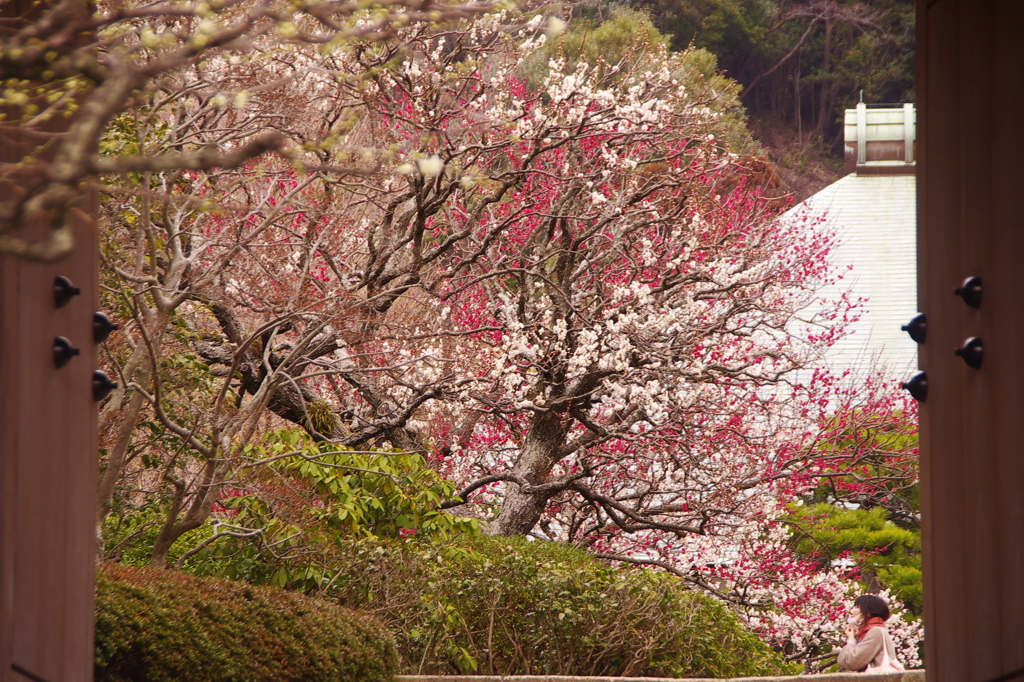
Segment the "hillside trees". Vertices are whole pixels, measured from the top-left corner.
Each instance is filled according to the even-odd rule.
[[[745,88],[743,100],[756,118],[782,120],[796,129],[799,143],[822,140],[826,147],[835,147],[842,139],[841,111],[857,102],[862,90],[867,103],[912,101],[914,84],[914,3],[904,0],[785,0],[774,2],[762,0],[638,0],[634,5],[650,10],[660,30],[673,35],[673,43],[678,49],[692,42],[716,54],[722,67]]]
[[[854,104],[861,92],[868,102],[900,102],[913,98],[913,8],[906,2],[845,2],[829,0],[824,2],[784,3],[767,34],[776,51],[762,72],[747,83],[749,103],[770,104],[772,112],[777,114],[791,109],[800,134],[806,133],[809,139],[826,136],[831,140],[841,139],[841,110]],[[764,92],[766,85],[787,83],[793,98],[791,104],[780,100],[779,93]]]

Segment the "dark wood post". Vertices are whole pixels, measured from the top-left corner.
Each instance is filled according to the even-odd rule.
[[[926,661],[929,682],[976,682],[1024,680],[1024,264],[1024,212],[1021,207],[1024,160],[1024,40],[1024,4],[1016,0],[918,0],[919,245],[919,303],[929,322],[927,342],[921,348],[921,368],[928,374],[929,394],[921,409],[922,501],[925,583]],[[981,307],[972,308],[952,292],[968,276],[982,277]],[[968,336],[982,339],[983,360],[978,370],[953,353]]]
[[[0,643],[0,680],[44,679],[50,682],[92,679],[95,539],[95,486],[97,478],[96,411],[90,386],[97,355],[92,339],[91,318],[97,307],[97,272],[96,241],[90,225],[76,225],[76,247],[72,256],[51,265],[0,257],[0,482]],[[54,306],[53,282],[57,275],[66,276],[83,291],[62,309]],[[56,336],[64,336],[81,351],[64,368],[55,367],[53,345]],[[42,239],[48,227],[42,226],[37,232]]]
[[[0,256],[0,681],[80,682],[92,679],[93,651],[95,536],[95,491],[97,476],[97,413],[92,394],[92,373],[96,369],[97,357],[91,322],[98,303],[97,230],[85,214],[78,211],[73,254],[55,263],[41,263]],[[4,19],[33,20],[47,5],[26,0],[5,0],[0,7]],[[0,162],[19,162],[38,140],[5,136],[0,143]],[[80,351],[63,368],[55,366],[54,338],[65,337]],[[58,309],[53,284],[57,276],[67,277],[81,292]],[[52,228],[47,223],[21,226],[16,236],[46,242]],[[10,199],[13,189],[0,178],[0,200]]]

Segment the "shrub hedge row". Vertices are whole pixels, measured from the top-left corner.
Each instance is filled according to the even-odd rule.
[[[483,537],[454,552],[427,548],[419,553],[393,544],[354,546],[345,554],[343,576],[335,578],[331,593],[342,602],[373,614],[394,631],[405,674],[535,674],[681,677],[723,677],[794,674],[799,670],[742,626],[737,616],[712,598],[692,590],[678,577],[647,570],[612,567],[562,543]]]
[[[97,571],[95,679],[99,682],[154,682],[190,680],[245,682],[260,680],[374,682],[392,680],[397,670],[397,657],[393,639],[383,626],[369,616],[294,592],[222,579],[200,578],[180,572],[104,564]]]

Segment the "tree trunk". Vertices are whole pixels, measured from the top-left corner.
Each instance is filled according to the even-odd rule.
[[[798,137],[797,140],[798,147],[802,147],[803,143],[801,102],[800,93],[800,80],[799,62],[793,76],[794,98],[795,119],[797,126]]]
[[[186,483],[174,480],[175,495],[162,527],[155,541],[150,563],[154,568],[167,568],[170,548],[183,534],[200,526],[209,518],[213,506],[228,469],[227,463],[206,462],[201,480],[197,486],[185,517],[178,521],[188,493]]]
[[[556,462],[556,452],[564,442],[566,431],[560,416],[550,412],[536,414],[532,421],[520,454],[512,472],[534,485],[543,483]],[[491,523],[489,532],[493,535],[506,536],[524,535],[530,532],[540,520],[548,500],[554,493],[550,491],[539,493],[523,493],[515,483],[510,482],[501,510],[497,518]]]
[[[830,61],[832,28],[831,17],[826,16],[825,21],[824,53],[823,60],[823,73],[820,91],[819,110],[818,118],[815,132],[817,136],[823,136],[826,125],[826,121],[829,115],[830,105],[829,91],[831,84],[831,65]]]
[[[135,391],[125,411],[119,415],[121,422],[116,432],[97,491],[97,554],[102,560],[104,549],[102,527],[105,519],[112,509],[112,503],[116,485],[122,473],[128,447],[131,441],[131,436],[136,426],[144,405],[144,397],[141,391]],[[141,367],[136,380],[143,385],[147,385],[149,378],[148,368]]]

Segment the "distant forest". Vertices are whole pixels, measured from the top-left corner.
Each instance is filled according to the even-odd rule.
[[[647,11],[660,31],[671,36],[673,48],[682,49],[692,43],[717,55],[720,68],[743,85],[743,99],[756,129],[766,124],[792,126],[798,147],[817,146],[828,155],[842,155],[843,110],[856,104],[862,95],[867,103],[898,103],[914,101],[914,1],[908,0],[629,0],[633,7]],[[586,13],[587,6],[576,6]]]

